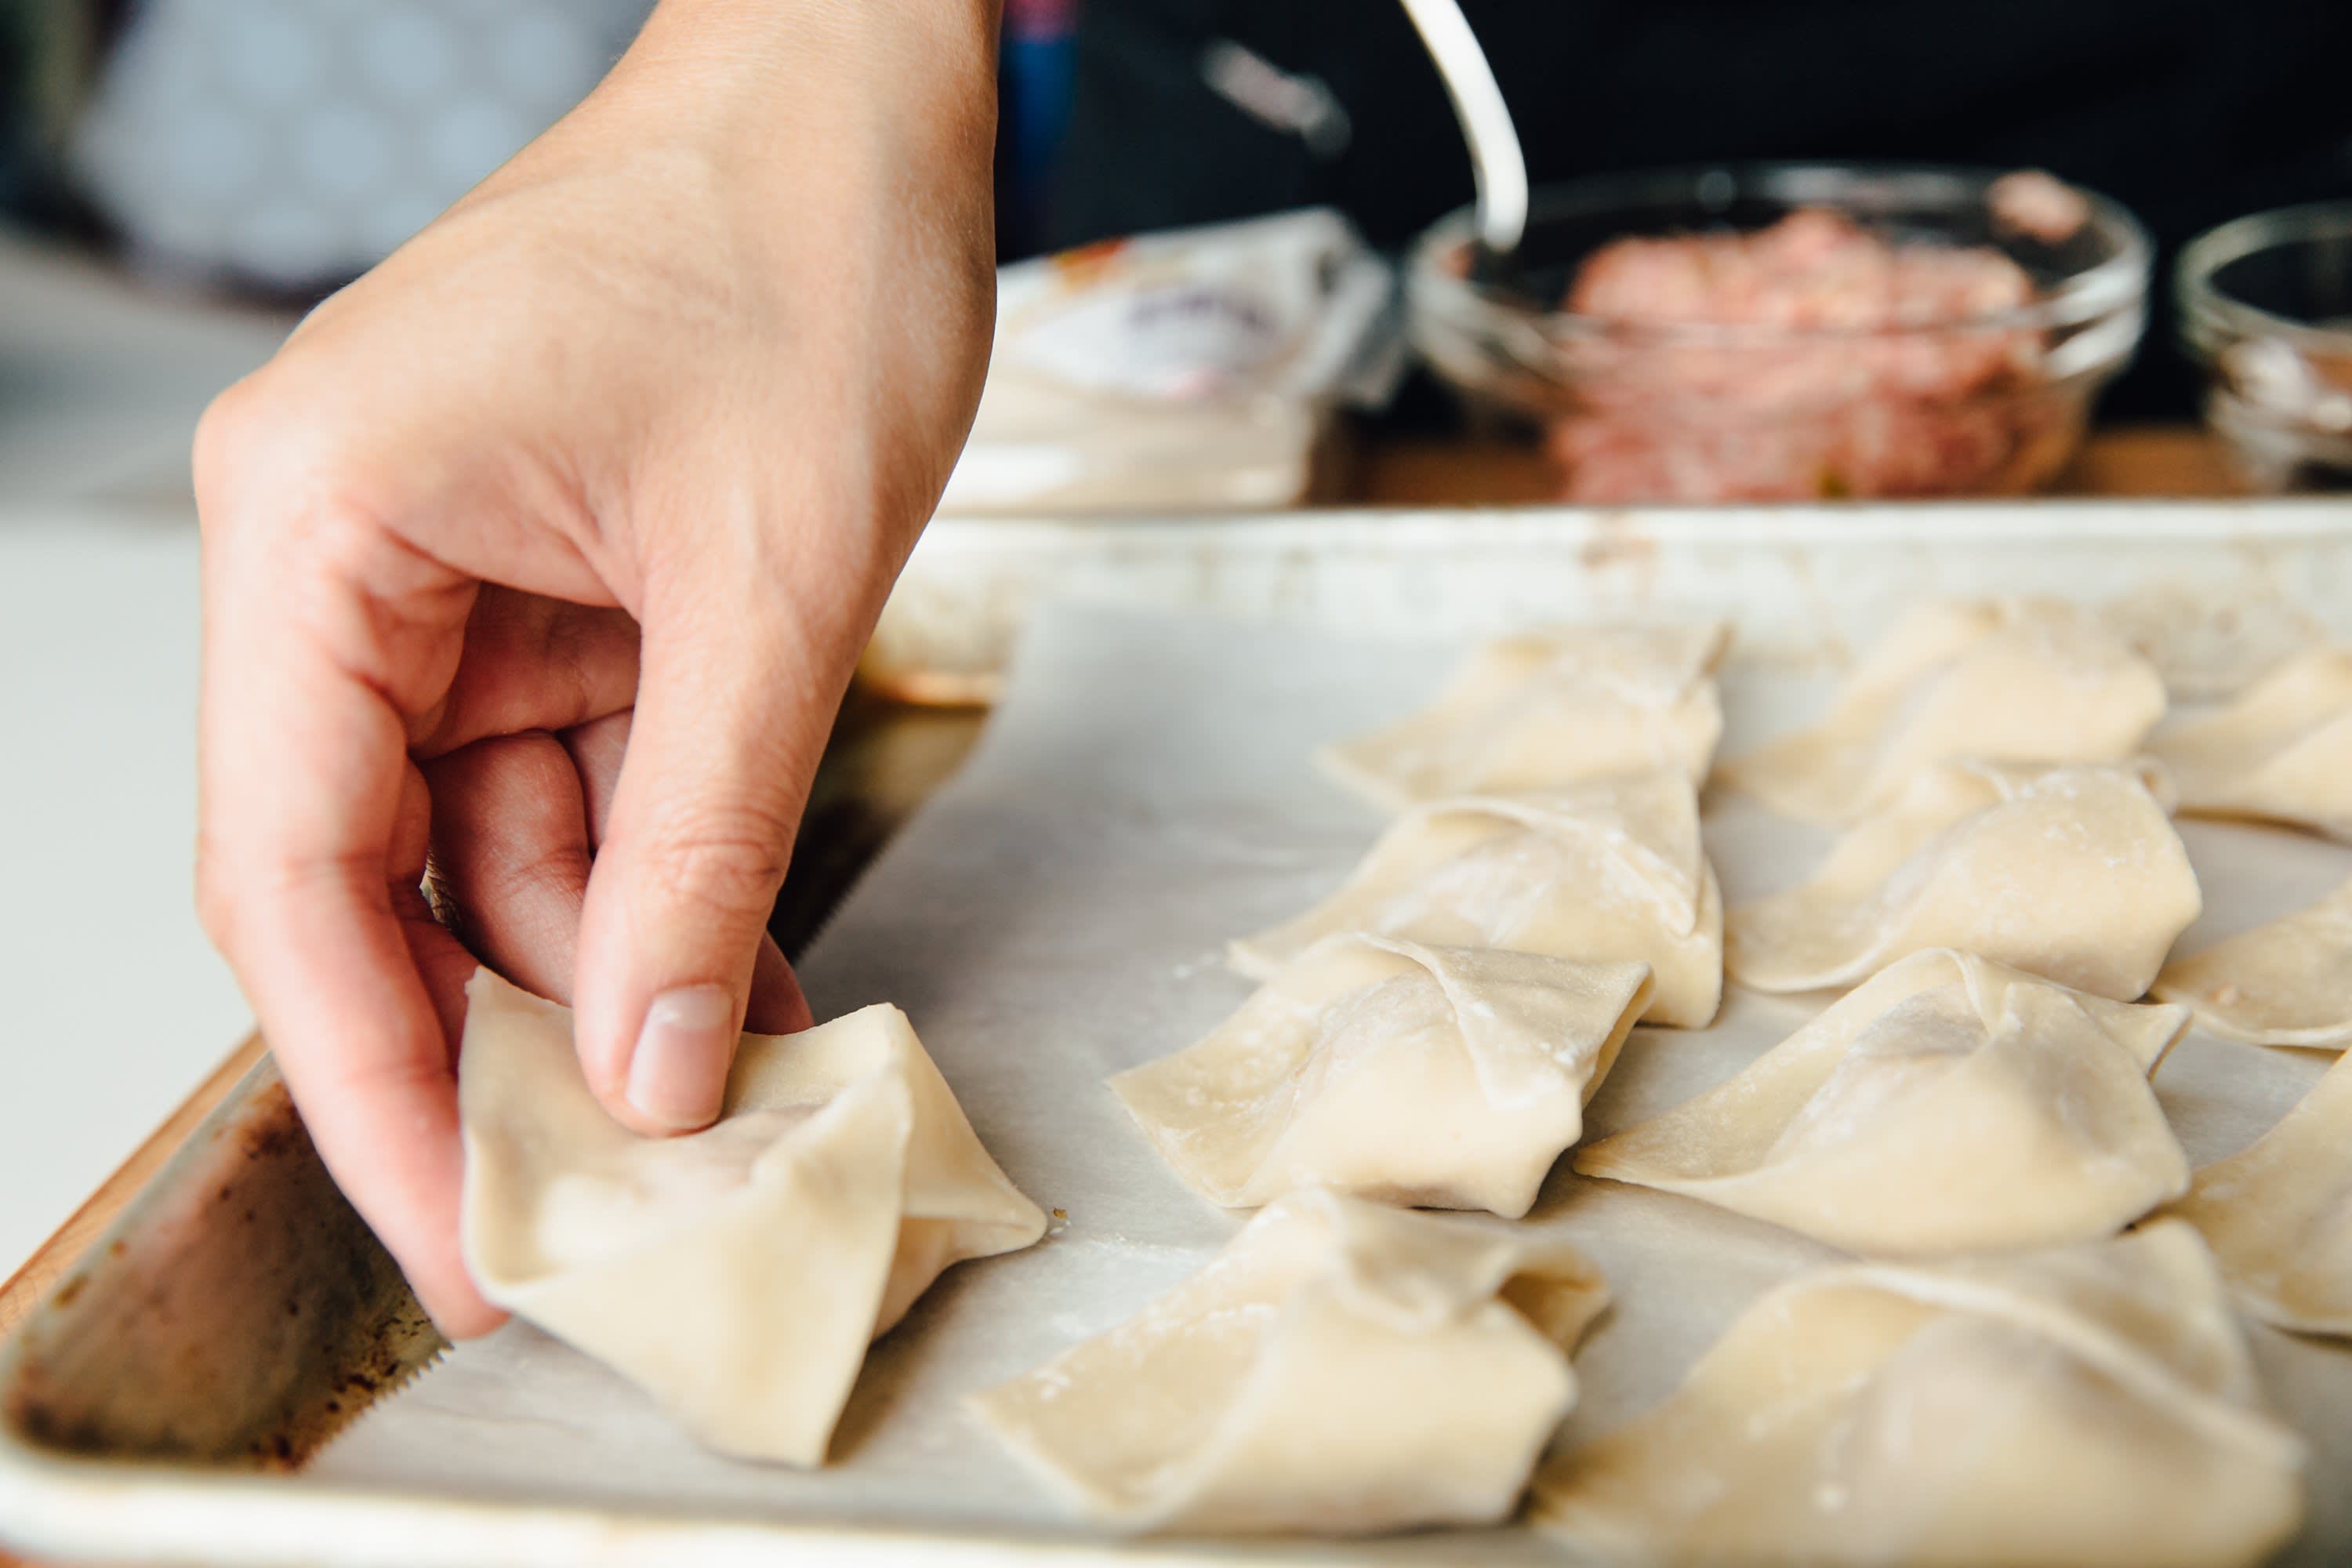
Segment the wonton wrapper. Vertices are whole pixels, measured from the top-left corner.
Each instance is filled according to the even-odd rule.
[[[2154,981],[2153,993],[2161,999],[2188,1005],[2209,1030],[2226,1037],[2259,1045],[2337,1049],[2352,1045],[2352,881],[2347,881],[2316,903],[2168,963]]]
[[[1769,1292],[1746,1311],[1663,1404],[1612,1435],[1546,1463],[1534,1486],[1536,1523],[1578,1548],[1650,1562],[2112,1565],[2116,1568],[2184,1568],[2256,1563],[2296,1530],[2303,1511],[2300,1440],[2263,1411],[2252,1361],[2210,1258],[2189,1226],[2161,1223],[2116,1240],[1934,1266],[1850,1265],[1810,1274]]]
[[[1576,1171],[1694,1196],[1863,1254],[1919,1255],[2033,1247],[2105,1237],[2188,1187],[2189,1164],[2148,1084],[2148,1074],[2189,1025],[2186,1007],[2138,1005],[2081,994],[1969,954],[1933,950],[1902,960],[1849,994],[1726,1083],[1643,1123],[1579,1151]]]
[[[2046,769],[1949,762],[1922,768],[1896,805],[1860,824],[1838,842],[1811,882],[1732,910],[1727,921],[1727,962],[1732,977],[1759,991],[1792,992],[1850,984],[1905,954],[1935,946],[1959,949],[2100,995],[2126,1001],[2143,995],[2175,939],[2200,913],[2202,899],[2184,847],[2158,795],[2163,774],[2148,765],[2071,765]]]
[[[467,1266],[488,1299],[610,1365],[645,1389],[708,1446],[733,1456],[817,1465],[870,1343],[951,1263],[1027,1247],[1042,1236],[1045,1219],[992,1162],[899,1010],[877,1005],[793,1037],[742,1036],[719,1123],[700,1134],[645,1139],[614,1123],[592,1096],[575,1058],[570,1011],[521,992],[484,968],[471,980],[459,1077],[467,1157],[462,1226]]]
[[[2166,710],[2164,683],[2148,662],[2079,611],[2054,600],[1932,603],[1910,613],[1872,650],[1825,720],[1724,764],[1717,782],[1756,796],[1783,814],[1823,824],[1845,824],[1895,798],[1922,764],[1969,757],[2016,763],[2109,762],[2130,758]]]
[[[1120,1530],[1349,1534],[1498,1521],[1512,1512],[1536,1459],[1575,1399],[1567,1352],[1608,1300],[1594,1265],[1570,1244],[1482,1216],[1427,1215],[1313,1190],[1289,1194],[1261,1211],[1204,1268],[1126,1321],[1033,1373],[975,1397],[975,1412],[1024,1462],[1090,1518]]]
[[[1698,1028],[1712,1020],[1722,993],[1722,911],[1717,882],[1702,852],[1695,792],[1679,773],[1662,771],[1601,779],[1545,795],[1461,797],[1414,807],[1389,828],[1342,889],[1305,915],[1229,946],[1230,961],[1244,974],[1262,980],[1326,935],[1356,930],[1432,946],[1493,947],[1592,963],[1642,962],[1651,965],[1654,989],[1645,1022]]]
[[[2224,699],[2238,694],[2288,658],[2315,644],[2321,633],[2308,612],[2268,588],[2219,589],[2212,582],[2176,578],[2147,582],[2099,606],[2098,620],[2157,668],[2173,701]]]
[[[2287,660],[2220,712],[2179,725],[2154,738],[2148,748],[2173,770],[2183,814],[2253,817],[2303,826],[2352,842],[2352,647],[2316,647]]]
[[[1492,949],[1433,949],[1356,932],[1328,936],[1286,966],[1211,1035],[1179,1053],[1114,1077],[1110,1085],[1164,1157],[1190,1184],[1223,1206],[1255,1207],[1295,1188],[1323,1187],[1400,1205],[1488,1210],[1513,1219],[1526,1214],[1557,1156],[1582,1134],[1582,1109],[1609,1070],[1650,994],[1649,971],[1641,963],[1592,964]]]
[[[1695,783],[1705,777],[1723,721],[1713,675],[1727,637],[1723,622],[1673,627],[1575,627],[1521,634],[1492,641],[1475,652],[1434,705],[1402,721],[1323,751],[1318,759],[1336,779],[1391,809],[1457,795],[1549,790],[1606,774],[1670,768]]]
[[[2225,1276],[2249,1310],[2284,1329],[2352,1338],[2352,1053],[2347,1053],[2277,1124],[2241,1152],[2196,1172],[2189,1194],[2166,1211],[2196,1226],[2212,1247]]]

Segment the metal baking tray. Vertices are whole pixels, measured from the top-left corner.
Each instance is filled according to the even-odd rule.
[[[2352,508],[2338,502],[2070,503],[1592,513],[1570,510],[1299,513],[1211,519],[940,522],[915,554],[867,660],[870,688],[925,699],[985,696],[1025,617],[1047,602],[1196,611],[1372,633],[1441,635],[1629,612],[1733,618],[1744,658],[1827,668],[1893,605],[1933,595],[2047,592],[2101,602],[2181,679],[2219,693],[2301,639],[2352,637]],[[442,1349],[391,1263],[328,1180],[272,1066],[265,1059],[228,1097],[0,1350],[0,1541],[26,1552],[119,1562],[408,1563],[766,1561],[787,1550],[808,1561],[985,1563],[1136,1552],[1163,1560],[1231,1560],[1234,1549],[975,1535],[638,1510],[571,1496],[509,1502],[292,1482],[289,1475]],[[982,727],[980,710],[914,707],[866,696],[846,708],[831,743],[774,929],[796,953],[900,823],[954,770]]]

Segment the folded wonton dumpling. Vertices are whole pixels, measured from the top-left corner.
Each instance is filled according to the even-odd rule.
[[[1581,1135],[1582,1109],[1607,1073],[1651,993],[1647,967],[1640,963],[1593,964],[1493,949],[1433,949],[1357,932],[1328,936],[1291,962],[1210,1036],[1179,1053],[1113,1078],[1110,1085],[1161,1153],[1193,1187],[1222,1205],[1252,1208],[1297,1187],[1325,1187],[1400,1205],[1487,1209],[1510,1218],[1526,1214],[1557,1156]]]
[[[1853,1265],[1817,1271],[1767,1293],[1741,1316],[1664,1403],[1615,1433],[1549,1461],[1536,1479],[1533,1510],[1539,1527],[1593,1554],[1663,1563],[1772,1562],[1890,1564],[2067,1564],[2187,1568],[2257,1563],[2296,1530],[2303,1511],[2300,1439],[2263,1411],[2252,1361],[2210,1258],[2189,1226],[2161,1223],[2116,1240],[1932,1266]]]
[[[2207,1029],[2227,1037],[2259,1045],[2338,1049],[2352,1045],[2352,881],[2347,881],[2316,903],[2168,963],[2153,983],[2155,995],[2189,1005]]]
[[[2248,1310],[2282,1328],[2352,1338],[2352,1052],[2343,1056],[2278,1123],[2241,1152],[2196,1172],[2189,1194],[2167,1211],[2193,1224],[2211,1245],[2224,1274]]]
[[[1727,637],[1722,622],[1668,627],[1572,627],[1508,636],[1480,647],[1433,706],[1393,725],[1324,751],[1319,758],[1335,778],[1392,809],[1452,795],[1549,790],[1599,775],[1665,767],[1681,772],[1695,784],[1704,777],[1723,724],[1713,674]]]
[[[2352,647],[2321,647],[2292,657],[2219,712],[2173,727],[2154,738],[2148,748],[2170,767],[2178,784],[2180,812],[2187,815],[2254,817],[2298,826],[2352,842]]]
[[[2024,767],[1970,762],[1931,764],[1920,770],[1897,802],[1842,837],[1809,883],[1732,910],[1727,921],[1726,961],[1732,977],[1759,991],[1792,992],[1850,984],[1905,954],[1930,947],[1958,948],[2104,996],[2127,1000],[2143,995],[2174,940],[2200,913],[2202,900],[2189,858],[2158,796],[2163,774],[2147,764]]]
[[[1948,601],[1922,606],[1905,617],[1868,656],[1825,720],[1721,766],[1717,782],[1757,796],[1777,810],[1810,821],[1842,825],[1888,803],[1924,763],[1979,757],[2014,763],[2105,762],[2130,758],[2165,710],[2166,690],[2154,667],[2082,612],[2059,601]]]
[[[877,1005],[793,1037],[742,1037],[719,1122],[698,1135],[645,1139],[614,1122],[593,1097],[576,1061],[569,1011],[524,993],[483,968],[471,980],[460,1065],[460,1100],[467,1155],[462,1227],[467,1267],[488,1300],[603,1361],[643,1387],[709,1447],[740,1457],[818,1464],[872,1339],[888,1329],[950,1264],[1028,1247],[1042,1236],[1045,1219],[992,1162],[900,1011]]]
[[[2218,591],[2215,584],[2176,578],[2145,582],[2098,607],[2098,619],[2157,668],[2173,702],[2221,699],[2236,695],[2288,658],[2313,645],[2319,634],[2309,612],[2268,587]]]
[[[1725,1083],[1652,1120],[1579,1151],[1576,1171],[1697,1197],[1862,1254],[1921,1255],[2032,1247],[2105,1237],[2187,1188],[2189,1165],[2148,1084],[2148,1074],[2189,1025],[2187,1008],[2116,1002],[2076,992],[1969,954],[1933,949],[1896,962]]]
[[[1200,1272],[1118,1326],[972,1401],[978,1415],[1026,1464],[1090,1518],[1120,1529],[1351,1534],[1498,1521],[1513,1511],[1532,1465],[1575,1399],[1568,1351],[1606,1303],[1606,1286],[1591,1262],[1570,1244],[1482,1216],[1431,1215],[1307,1189],[1267,1205]]]
[[[1597,963],[1640,962],[1651,965],[1654,989],[1645,1022],[1702,1027],[1717,1012],[1722,983],[1722,910],[1717,880],[1702,852],[1695,791],[1679,773],[1655,771],[1595,780],[1543,795],[1473,796],[1430,803],[1408,812],[1384,834],[1345,886],[1306,915],[1231,945],[1231,962],[1244,973],[1261,980],[1327,934],[1358,930],[1431,946],[1494,947]]]

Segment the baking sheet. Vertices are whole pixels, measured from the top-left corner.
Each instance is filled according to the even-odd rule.
[[[905,1007],[988,1146],[1024,1192],[1069,1217],[1034,1250],[953,1268],[869,1358],[823,1472],[804,1473],[727,1461],[702,1453],[614,1375],[523,1325],[461,1347],[324,1451],[296,1485],[759,1523],[855,1525],[1091,1541],[960,1408],[962,1395],[1028,1369],[1115,1322],[1196,1268],[1241,1223],[1183,1188],[1131,1125],[1101,1080],[1202,1036],[1250,992],[1220,961],[1224,940],[1293,914],[1337,884],[1385,820],[1323,780],[1309,763],[1314,747],[1399,714],[1441,685],[1461,646],[1360,641],[1294,628],[1076,611],[1041,619],[1018,658],[1006,700],[971,763],[888,849],[801,966],[820,1017],[886,999]],[[1836,1253],[1784,1232],[1686,1199],[1575,1177],[1562,1164],[1528,1223],[1557,1227],[1589,1249],[1608,1274],[1617,1303],[1577,1355],[1584,1392],[1562,1440],[1597,1435],[1657,1400],[1757,1292]],[[1703,1033],[1640,1029],[1590,1110],[1594,1136],[1629,1125],[1729,1076],[1825,1001],[1769,999],[1732,990],[1722,1020]],[[2313,1442],[2312,1525],[2289,1560],[2319,1563],[2352,1550],[2352,1352],[2250,1327],[2272,1397]],[[2208,1163],[2255,1136],[2316,1079],[2327,1058],[2247,1047],[2194,1034],[2166,1062],[2158,1089],[2194,1162]],[[2208,892],[2208,910],[2181,952],[2298,906],[2352,873],[2352,851],[2262,828],[2189,824],[2183,832]],[[1827,838],[1732,799],[1710,803],[1707,839],[1731,903],[1800,879]],[[1801,721],[1827,698],[1832,672],[1735,666],[1726,676],[1727,751]],[[1243,1553],[1337,1552],[1379,1561],[1556,1555],[1517,1531],[1337,1545],[1244,1543]],[[824,1561],[828,1542],[811,1539],[794,1555]]]

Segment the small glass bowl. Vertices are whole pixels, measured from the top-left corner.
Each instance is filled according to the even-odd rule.
[[[2183,343],[2209,377],[2204,413],[2210,426],[2225,439],[2247,479],[2265,490],[2352,489],[2352,202],[2292,207],[2236,219],[2200,235],[2184,248],[2175,272]]]
[[[1508,279],[1474,278],[1469,208],[1448,215],[1417,241],[1407,266],[1407,328],[1419,354],[1475,408],[1541,429],[1560,468],[1563,499],[1594,505],[2025,493],[2046,483],[2074,454],[2096,395],[2129,359],[2144,329],[2151,247],[2139,224],[2115,202],[2034,175],[2023,194],[1996,172],[1936,168],[1773,164],[1685,168],[1581,180],[1538,192]],[[1864,326],[1664,322],[1574,314],[1562,305],[1583,261],[1612,240],[1757,231],[1802,209],[1828,209],[1890,244],[1991,247],[2019,266],[2034,288],[2028,302],[1975,314]]]

